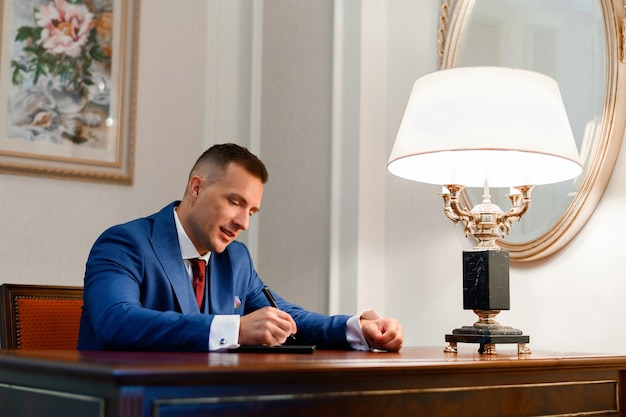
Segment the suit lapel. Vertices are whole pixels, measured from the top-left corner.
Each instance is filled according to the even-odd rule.
[[[170,283],[181,309],[181,313],[185,314],[199,311],[196,301],[189,282],[189,278],[181,255],[173,212],[174,208],[174,204],[170,204],[155,215],[154,220],[153,233],[150,240],[156,255]]]

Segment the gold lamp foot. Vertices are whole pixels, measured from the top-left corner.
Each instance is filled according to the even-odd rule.
[[[531,353],[530,349],[526,345],[529,341],[529,335],[523,335],[521,330],[508,326],[501,325],[495,320],[495,316],[500,312],[496,310],[474,310],[480,319],[471,326],[465,326],[453,330],[452,334],[446,334],[445,339],[450,345],[444,349],[446,352],[457,353],[457,342],[470,343],[479,343],[478,353],[489,355],[497,355],[496,344],[501,343],[514,343],[518,344],[518,354],[527,354]]]
[[[447,353],[456,353],[458,352],[457,347],[457,343],[455,342],[451,342],[444,348],[444,352]]]

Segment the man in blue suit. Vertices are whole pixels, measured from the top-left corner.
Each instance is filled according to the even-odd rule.
[[[377,349],[396,351],[401,349],[403,341],[402,327],[395,319],[381,318],[371,310],[356,316],[329,316],[307,311],[276,296],[277,308],[271,307],[263,291],[264,284],[254,269],[252,260],[245,245],[235,240],[240,232],[248,228],[250,219],[260,208],[264,185],[269,177],[264,164],[245,148],[232,144],[214,145],[203,153],[192,168],[182,201],[172,203],[153,215],[109,228],[97,239],[88,257],[84,282],[84,305],[81,319],[78,348],[88,350],[197,351],[218,351],[242,345],[313,344],[325,349]],[[191,264],[199,258],[202,263],[207,262],[206,286],[195,296]]]

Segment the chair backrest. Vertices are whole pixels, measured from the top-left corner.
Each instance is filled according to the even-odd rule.
[[[77,344],[80,319],[83,301],[83,287],[42,285],[4,284],[0,286],[1,297],[0,302],[0,348],[9,349],[76,349]]]

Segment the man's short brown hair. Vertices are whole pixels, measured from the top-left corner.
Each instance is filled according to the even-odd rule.
[[[206,178],[209,183],[219,179],[219,173],[223,173],[230,163],[235,163],[241,166],[249,173],[261,180],[264,185],[268,179],[268,172],[263,162],[246,148],[233,143],[226,143],[213,145],[202,154],[197,160],[190,172],[190,178],[194,175],[200,175]]]

